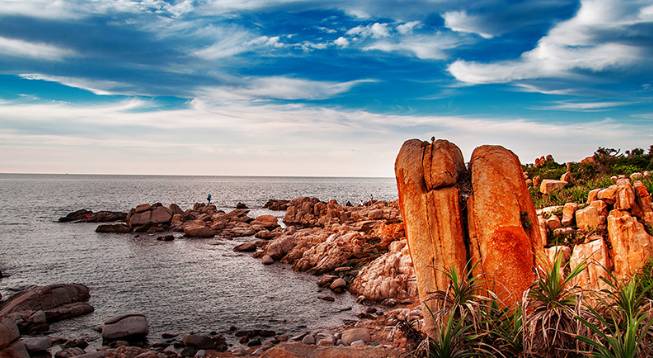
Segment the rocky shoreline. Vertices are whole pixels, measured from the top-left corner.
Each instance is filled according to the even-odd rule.
[[[323,202],[315,198],[299,198],[292,200],[271,200],[263,206],[270,210],[286,210],[281,223],[275,215],[248,216],[250,210],[242,207],[226,212],[213,205],[199,203],[184,211],[177,205],[141,204],[126,212],[77,210],[59,219],[62,223],[100,223],[95,232],[130,235],[136,238],[151,237],[161,241],[172,241],[180,238],[226,240],[241,237],[253,237],[257,239],[238,244],[233,251],[248,252],[263,263],[290,265],[294,271],[306,272],[317,276],[317,296],[325,305],[335,300],[334,296],[348,291],[358,297],[358,301],[369,306],[358,314],[360,321],[344,322],[343,326],[306,332],[293,336],[264,329],[243,330],[233,327],[228,331],[205,334],[166,332],[159,339],[148,336],[148,325],[146,316],[132,313],[109,318],[96,330],[102,334],[102,347],[93,352],[86,340],[45,336],[49,323],[93,312],[93,308],[88,303],[88,288],[77,283],[28,288],[2,303],[3,324],[9,327],[14,325],[23,338],[15,338],[0,348],[12,357],[24,357],[23,352],[44,357],[54,355],[59,358],[76,356],[111,357],[162,356],[173,357],[253,355],[274,357],[291,355],[314,356],[337,354],[346,356],[396,356],[409,344],[402,332],[396,329],[398,320],[420,320],[421,312],[414,310],[416,293],[411,263],[407,251],[401,220],[396,202],[372,201],[359,206],[341,205],[334,201]],[[49,301],[45,292],[58,291],[65,300],[55,300],[52,307],[39,306],[38,301]],[[31,305],[16,305],[22,295],[35,298]],[[229,346],[225,336],[231,336],[240,343]],[[79,297],[69,293],[77,289],[87,293]],[[39,320],[44,315],[52,320]]]

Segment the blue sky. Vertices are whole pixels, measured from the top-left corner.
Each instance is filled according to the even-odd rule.
[[[0,168],[0,172],[246,175],[391,176],[396,153],[404,139],[438,137],[455,141],[468,158],[475,145],[500,143],[516,152],[524,162],[531,162],[536,155],[551,153],[561,161],[582,159],[600,145],[626,149],[653,145],[653,0],[515,1],[488,0],[472,1],[424,0],[401,1],[219,0],[125,0],[103,1],[71,0],[0,0]]]

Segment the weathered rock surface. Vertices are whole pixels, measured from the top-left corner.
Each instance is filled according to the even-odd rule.
[[[597,290],[609,288],[608,286],[601,278],[608,278],[611,265],[609,254],[608,247],[603,239],[599,239],[583,244],[575,245],[570,260],[570,266],[572,269],[582,264],[586,265],[585,270],[575,277],[572,283],[584,288]]]
[[[611,245],[610,253],[614,266],[614,275],[619,279],[626,279],[630,277],[643,267],[653,255],[653,237],[647,233],[644,225],[626,211],[616,210],[612,210],[608,217],[608,235]]]
[[[462,274],[467,260],[463,232],[460,204],[460,189],[453,185],[465,174],[462,153],[455,145],[446,141],[437,141],[431,144],[414,139],[404,142],[395,162],[395,171],[399,195],[399,202],[405,225],[406,236],[416,275],[418,291],[422,303],[429,306],[432,311],[436,311],[437,301],[427,299],[434,291],[447,289],[448,284],[446,271],[452,269]],[[427,317],[424,330],[429,331],[432,326],[431,318]]]
[[[549,179],[543,179],[540,185],[540,193],[545,194],[551,194],[556,192],[562,189],[568,184],[566,181]]]
[[[389,251],[367,265],[361,270],[353,281],[350,287],[350,291],[357,296],[364,296],[366,299],[374,301],[381,301],[388,298],[403,299],[417,296],[417,287],[415,281],[415,275],[407,244],[405,240],[397,241],[391,243]]]
[[[126,220],[127,214],[123,212],[105,211],[92,212],[92,211],[86,209],[82,209],[70,213],[65,216],[58,219],[59,222],[109,222],[122,221]]]
[[[380,347],[372,347],[368,346],[358,347],[344,347],[340,346],[330,347],[320,347],[297,342],[286,342],[278,345],[266,351],[261,357],[264,358],[369,358],[373,357],[377,358],[397,358],[401,356],[401,352],[399,350]]]
[[[79,284],[56,284],[45,286],[37,286],[29,288],[14,295],[5,301],[0,309],[0,317],[11,317],[15,320],[22,331],[29,333],[48,329],[48,323],[54,322],[86,314],[93,312],[93,307],[87,303],[90,297],[89,290],[86,286]]]
[[[145,338],[149,332],[149,326],[146,317],[140,314],[129,314],[120,316],[113,317],[105,321],[102,327],[102,337],[105,342],[108,341],[122,340],[129,341],[140,340]]]
[[[533,203],[527,188],[521,177],[522,172],[519,160],[515,154],[501,146],[481,146],[474,150],[470,164],[473,194],[468,200],[469,232],[471,257],[476,266],[475,274],[485,278],[483,282],[486,288],[492,290],[504,304],[511,305],[520,300],[524,291],[528,288],[534,279],[534,269],[540,257],[544,259],[544,242],[537,224],[538,220]]]
[[[276,211],[280,211],[287,210],[290,204],[290,200],[286,200],[270,199],[265,203],[263,207],[270,210]]]

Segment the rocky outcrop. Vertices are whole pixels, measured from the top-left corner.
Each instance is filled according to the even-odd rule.
[[[40,286],[32,287],[16,294],[5,301],[0,309],[0,317],[10,317],[15,320],[22,332],[29,333],[47,330],[49,323],[75,317],[93,312],[93,307],[88,304],[90,296],[88,287],[80,284],[56,284],[58,285]]]
[[[415,297],[417,294],[417,288],[415,280],[415,275],[407,244],[405,240],[391,242],[389,251],[367,265],[361,270],[353,281],[350,287],[350,291],[357,296],[364,296],[367,300],[378,301],[382,301],[389,298],[396,299],[403,299]]]
[[[647,233],[644,225],[626,211],[616,210],[611,211],[608,217],[608,235],[611,245],[610,252],[610,256],[614,265],[614,275],[619,279],[626,279],[632,276],[648,262],[653,255],[653,237]]]
[[[70,213],[65,216],[58,219],[59,222],[92,222],[96,223],[101,222],[109,222],[122,221],[126,220],[127,214],[123,212],[105,211],[92,212],[92,211],[86,209],[82,209]]]
[[[264,208],[275,211],[282,211],[287,210],[290,204],[290,200],[286,200],[270,199],[264,204],[263,208]]]
[[[149,332],[149,327],[148,322],[145,316],[140,314],[130,314],[113,317],[105,321],[102,327],[102,338],[105,343],[118,340],[122,340],[130,342],[140,341],[146,338]]]
[[[414,139],[404,142],[395,162],[395,171],[399,196],[399,203],[404,221],[408,245],[416,275],[418,291],[421,302],[435,313],[437,302],[428,298],[431,294],[439,290],[446,290],[449,283],[446,274],[448,270],[453,269],[462,274],[467,260],[460,205],[461,199],[460,189],[457,185],[459,179],[465,175],[464,161],[460,150],[452,143],[442,140],[430,143]],[[428,332],[432,324],[431,320],[427,317],[424,330]]]
[[[540,188],[540,193],[545,194],[551,194],[556,192],[564,188],[568,183],[568,182],[561,180],[545,179],[541,181]]]
[[[366,346],[358,347],[332,346],[320,346],[312,345],[296,342],[289,342],[280,344],[266,351],[261,357],[264,358],[368,358],[373,357],[398,358],[403,355],[399,350],[387,348]]]
[[[515,154],[501,146],[482,146],[474,150],[470,164],[473,195],[467,201],[469,221],[469,237],[472,262],[476,265],[476,276],[485,278],[482,281],[486,288],[492,290],[504,304],[511,305],[521,299],[523,293],[530,285],[534,279],[534,269],[539,258],[544,258],[544,243],[538,227],[538,220],[533,203],[525,183],[521,178],[522,172],[519,160]]]
[[[582,264],[586,266],[584,270],[579,275],[575,277],[572,283],[587,289],[600,290],[610,288],[602,278],[607,278],[611,265],[608,249],[608,247],[603,239],[599,239],[583,244],[579,244],[574,246],[572,254],[569,263],[570,268],[573,269]]]
[[[27,351],[24,344],[19,340],[20,336],[19,330],[14,321],[9,318],[2,318],[0,321],[0,357],[5,358],[29,358],[30,356]]]

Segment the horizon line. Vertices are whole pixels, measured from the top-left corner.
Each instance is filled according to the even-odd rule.
[[[67,176],[133,176],[135,177],[140,176],[163,177],[231,177],[236,178],[240,177],[255,178],[340,178],[363,179],[395,179],[395,177],[389,176],[326,176],[304,175],[243,175],[221,174],[217,175],[207,174],[126,174],[104,173],[39,173],[17,172],[0,172],[0,175],[40,175],[44,176],[48,175]]]

